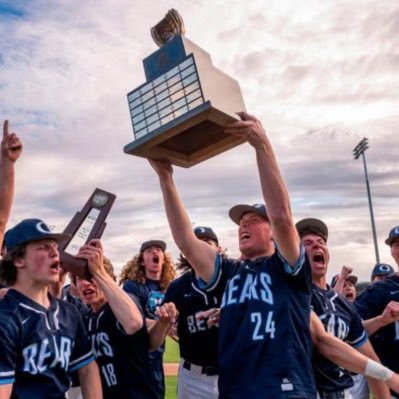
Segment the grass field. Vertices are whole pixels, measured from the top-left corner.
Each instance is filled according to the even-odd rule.
[[[180,358],[179,347],[177,343],[168,337],[167,336],[166,342],[166,346],[164,355],[163,360],[164,358],[164,363],[178,363]],[[177,395],[176,396],[177,376],[165,376],[165,399],[176,399]]]
[[[166,376],[165,379],[165,399],[176,399],[177,395],[176,392],[177,376]]]
[[[172,338],[167,337],[166,342],[166,347],[163,359],[164,363],[178,363],[180,358],[179,349],[178,343],[177,343],[171,339]]]

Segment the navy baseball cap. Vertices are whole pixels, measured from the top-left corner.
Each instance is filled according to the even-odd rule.
[[[397,226],[396,226],[390,230],[388,238],[385,241],[386,244],[390,246],[392,245],[393,241],[399,238],[399,225]]]
[[[382,275],[391,275],[395,273],[395,271],[393,267],[388,264],[380,263],[379,263],[375,265],[372,271],[371,278],[374,278],[375,276]]]
[[[314,234],[324,239],[325,242],[327,242],[328,236],[328,229],[325,223],[319,219],[313,218],[307,218],[303,219],[296,223],[296,228],[300,237],[302,237],[307,234]]]
[[[165,251],[166,247],[166,243],[164,241],[160,240],[148,240],[150,241],[143,242],[141,246],[140,251],[141,253],[145,251],[147,249],[153,246],[158,247],[162,249],[162,251]]]
[[[356,285],[358,280],[358,277],[354,275],[349,275],[346,279],[347,281],[351,281],[354,285]],[[336,285],[339,275],[335,275],[332,279],[330,284],[332,288]]]
[[[12,228],[7,231],[5,235],[5,244],[7,251],[12,250],[16,245],[26,244],[30,242],[48,238],[48,239],[52,239],[58,242],[63,241],[70,238],[72,236],[68,234],[58,233],[54,233],[49,227],[46,223],[39,219],[24,219],[19,223]]]
[[[194,234],[195,234],[197,238],[202,239],[206,238],[210,239],[214,241],[218,244],[218,239],[214,231],[209,227],[201,226],[199,226],[194,228]]]
[[[257,203],[252,205],[243,204],[239,204],[232,207],[229,211],[229,216],[234,223],[239,224],[242,217],[245,213],[252,212],[256,213],[266,219],[269,220],[267,213],[267,211],[265,205],[261,203]]]

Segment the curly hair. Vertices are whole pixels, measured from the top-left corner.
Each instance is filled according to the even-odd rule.
[[[144,263],[143,260],[143,254],[141,253],[136,255],[129,261],[126,264],[123,268],[120,274],[119,281],[120,286],[128,280],[133,280],[138,282],[144,284],[146,280]],[[172,282],[175,277],[175,271],[174,264],[172,258],[170,254],[165,252],[164,255],[164,261],[162,265],[162,271],[160,281],[160,288],[162,292],[166,291],[168,285]]]

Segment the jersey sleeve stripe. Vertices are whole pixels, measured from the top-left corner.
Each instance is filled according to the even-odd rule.
[[[93,354],[91,350],[90,352],[79,358],[71,362],[70,363],[68,370],[69,372],[77,370],[86,365],[90,363],[95,359]]]
[[[354,348],[358,348],[362,346],[363,344],[367,342],[368,338],[367,332],[365,331],[363,331],[363,332],[360,337],[359,337],[355,340],[351,341],[347,340],[347,343],[354,347]]]
[[[301,243],[300,246],[300,254],[298,259],[294,267],[291,266],[282,255],[279,250],[277,243],[275,242],[276,247],[277,249],[277,253],[279,257],[283,263],[285,272],[291,276],[295,276],[299,274],[305,261],[305,251],[304,247]]]
[[[221,255],[217,253],[215,261],[215,269],[214,273],[212,277],[208,283],[200,287],[202,289],[206,291],[210,291],[214,289],[218,284],[220,280],[222,272],[221,265]]]
[[[5,372],[0,372],[0,385],[4,385],[11,384],[15,382],[15,371],[3,371]]]
[[[0,385],[14,384],[13,383],[15,382],[15,378],[11,378],[5,379],[0,378]]]

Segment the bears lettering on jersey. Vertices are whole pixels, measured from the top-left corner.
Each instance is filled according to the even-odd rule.
[[[68,368],[69,361],[71,354],[73,343],[70,338],[62,336],[52,336],[50,339],[46,338],[39,342],[34,343],[24,348],[22,352],[24,361],[23,371],[35,375],[56,367],[61,367],[63,370]]]
[[[111,344],[110,339],[107,333],[105,332],[99,332],[91,335],[92,345],[92,349],[94,354],[96,358],[103,356],[113,357],[114,355]]]
[[[229,305],[238,303],[241,304],[252,300],[265,302],[270,305],[274,304],[273,294],[270,287],[272,284],[272,280],[269,274],[262,271],[261,273],[254,275],[250,273],[246,274],[237,274],[230,280],[223,297],[221,305],[222,308]]]

